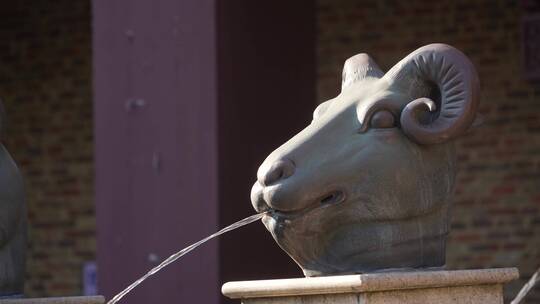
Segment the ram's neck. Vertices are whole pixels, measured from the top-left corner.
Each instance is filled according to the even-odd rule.
[[[446,241],[448,233],[448,205],[444,205],[431,213],[418,217],[395,221],[389,221],[373,222],[366,225],[365,230],[352,231],[349,239],[364,240],[372,239],[372,245],[361,251],[346,253],[340,256],[328,255],[325,261],[317,261],[330,266],[334,269],[325,269],[323,275],[335,274],[362,273],[389,270],[406,269],[419,269],[445,267]],[[307,266],[304,272],[306,276],[317,276],[323,274],[320,270],[314,271]]]

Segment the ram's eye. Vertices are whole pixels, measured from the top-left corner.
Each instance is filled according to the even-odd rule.
[[[393,128],[395,125],[395,119],[393,115],[390,111],[382,110],[380,110],[373,115],[371,119],[371,123],[370,124],[372,128]]]

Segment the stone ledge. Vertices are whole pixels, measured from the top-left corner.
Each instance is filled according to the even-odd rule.
[[[480,285],[500,285],[518,278],[520,274],[516,268],[500,268],[498,269],[462,270],[444,271],[440,270],[375,273],[352,275],[305,278],[270,280],[228,282],[222,286],[222,293],[229,298],[237,299],[295,296],[314,295],[364,293],[398,290],[438,288],[443,287],[458,287]]]
[[[104,304],[106,299],[102,296],[78,296],[76,297],[64,297],[42,298],[33,298],[11,299],[0,299],[0,304]]]

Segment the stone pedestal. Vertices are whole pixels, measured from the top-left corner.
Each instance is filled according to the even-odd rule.
[[[444,271],[440,270],[376,273],[353,275],[290,279],[230,282],[223,285],[222,293],[229,298],[240,299],[242,304],[309,304],[314,303],[321,304],[325,303],[340,304],[399,304],[425,303],[452,304],[478,303],[487,304],[503,303],[503,284],[519,277],[517,268],[501,268],[499,269],[467,270]]]

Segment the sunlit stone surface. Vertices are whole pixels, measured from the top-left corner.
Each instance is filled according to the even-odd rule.
[[[518,278],[519,274],[517,268],[502,268],[498,269],[439,271],[420,271],[377,273],[309,278],[232,282],[224,284],[221,292],[226,296],[240,301],[244,304],[316,304],[330,303],[337,304],[395,304],[429,303],[450,304],[474,304],[478,303],[487,304],[503,304],[503,284]]]

